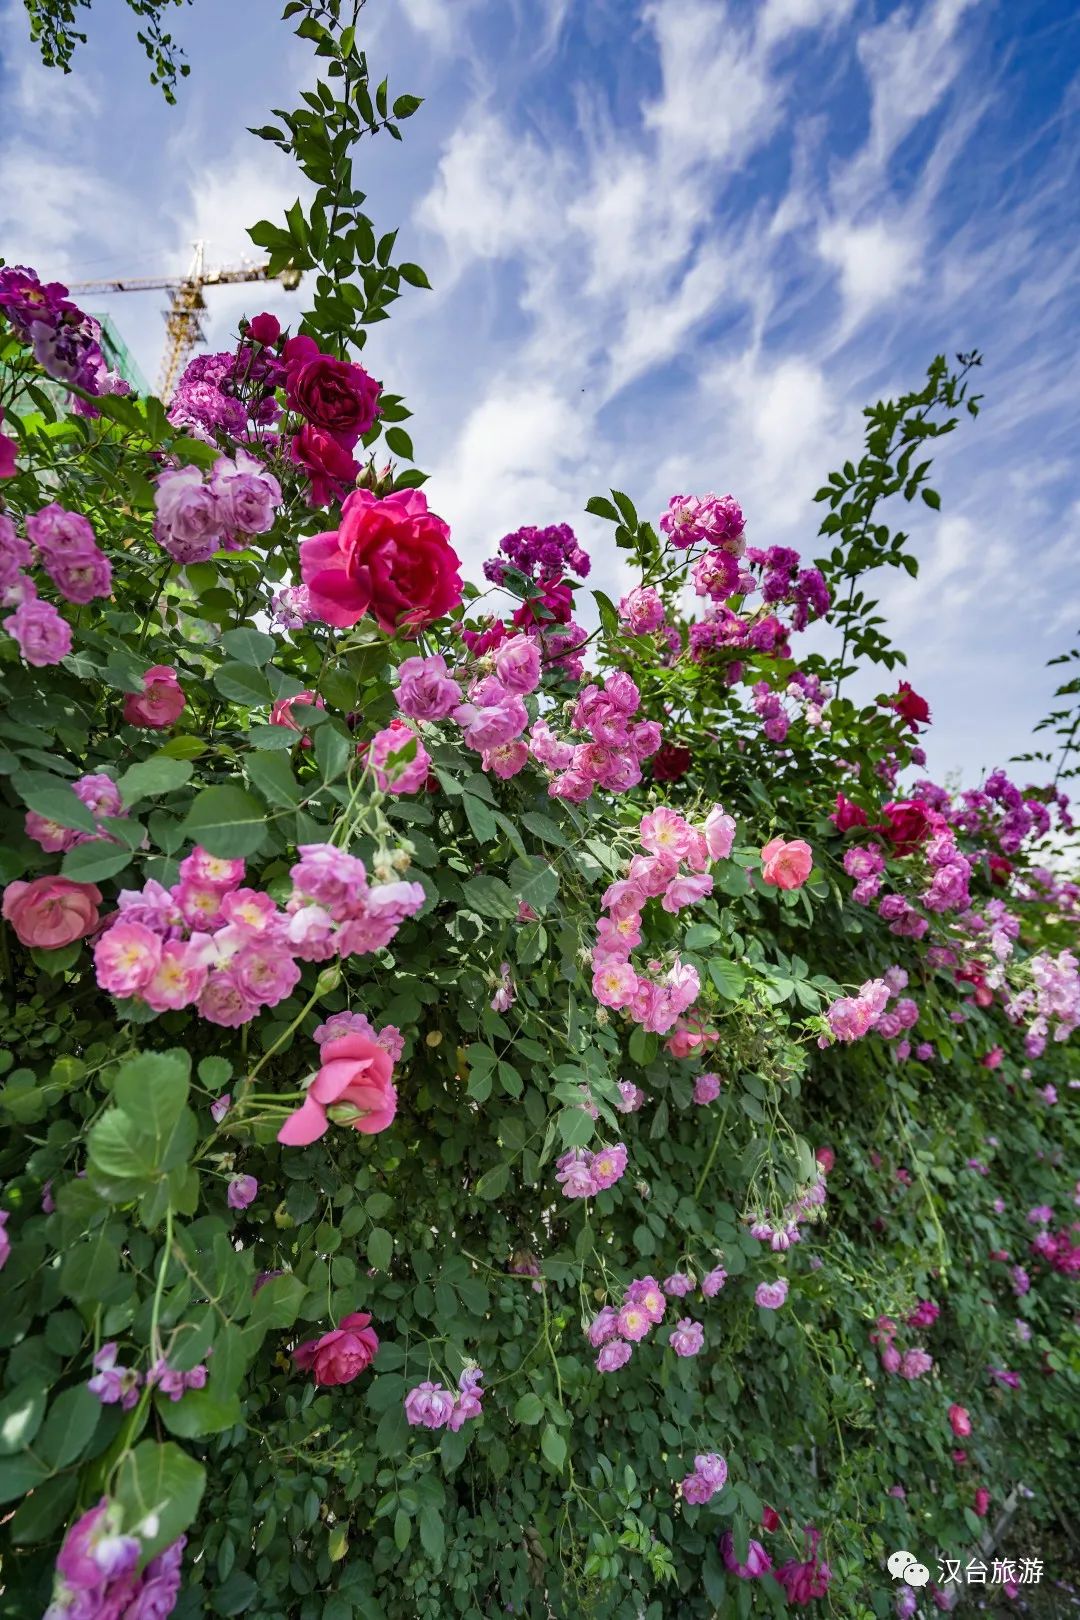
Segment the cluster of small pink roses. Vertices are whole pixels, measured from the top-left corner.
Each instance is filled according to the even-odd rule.
[[[748,1217],[748,1230],[755,1239],[768,1244],[774,1252],[784,1252],[802,1239],[800,1224],[803,1220],[816,1218],[827,1200],[827,1189],[823,1170],[820,1178],[808,1186],[786,1205],[779,1217],[774,1218],[764,1214]]]
[[[118,1363],[118,1345],[111,1341],[102,1345],[93,1358],[94,1375],[88,1382],[87,1388],[105,1405],[118,1404],[125,1410],[130,1410],[138,1400],[140,1386],[144,1381],[147,1388],[157,1387],[174,1402],[179,1401],[187,1390],[205,1388],[209,1371],[204,1363],[184,1371],[170,1367],[166,1358],[159,1358],[144,1377],[137,1369],[124,1367]]]
[[[898,1375],[909,1380],[916,1380],[931,1370],[933,1361],[929,1354],[921,1348],[910,1348],[902,1352],[896,1347],[894,1340],[898,1330],[897,1324],[888,1316],[880,1316],[870,1335],[871,1342],[880,1346],[881,1364],[886,1372]],[[927,1325],[921,1318],[916,1325]]]
[[[635,1344],[641,1342],[664,1318],[669,1297],[682,1298],[694,1291],[695,1281],[685,1273],[675,1273],[661,1284],[651,1276],[633,1280],[628,1286],[618,1307],[604,1306],[586,1330],[590,1345],[599,1352],[596,1362],[597,1370],[603,1373],[617,1371],[629,1361]],[[683,1316],[669,1334],[668,1343],[679,1357],[691,1357],[698,1354],[705,1344],[702,1324]],[[718,1266],[703,1279],[700,1292],[710,1299],[724,1286],[728,1273]]]
[[[662,983],[657,980],[662,964],[650,963],[651,977],[638,974],[630,959],[632,950],[641,940],[641,914],[649,899],[659,898],[662,908],[673,915],[711,894],[714,879],[706,870],[710,862],[728,857],[735,837],[735,821],[718,805],[709,813],[701,830],[693,827],[678,813],[662,806],[642,818],[639,837],[644,853],[633,856],[625,879],[618,880],[605,891],[593,961],[593,993],[602,1006],[626,1010],[631,1019],[651,1031],[667,1034],[698,997],[701,982],[695,969],[675,960]]]
[[[461,1429],[465,1422],[482,1416],[482,1399],[484,1392],[480,1386],[484,1376],[482,1369],[474,1364],[468,1364],[460,1375],[456,1392],[430,1381],[423,1382],[409,1391],[404,1400],[405,1415],[410,1426],[421,1426],[432,1430],[446,1427],[455,1432]]]
[[[629,1155],[624,1144],[617,1143],[612,1146],[594,1151],[579,1148],[569,1150],[556,1161],[557,1179],[565,1196],[572,1199],[592,1197],[616,1184],[625,1172]]]
[[[824,1047],[830,1045],[830,1037],[848,1044],[874,1031],[889,1041],[912,1029],[919,1020],[918,1005],[909,997],[900,997],[899,992],[906,986],[908,976],[903,969],[895,966],[888,969],[882,978],[866,981],[855,996],[838,998],[826,1010],[824,1016],[830,1032],[819,1035],[818,1045]],[[897,1056],[905,1058],[910,1054],[910,1043],[905,1041],[897,1049]],[[895,1006],[890,1010],[888,1004],[895,997]]]
[[[166,469],[156,477],[154,537],[174,560],[183,565],[205,562],[219,550],[241,550],[252,536],[269,531],[282,496],[279,483],[258,460],[239,448],[232,459],[222,455],[214,464],[208,478],[194,465]]]
[[[434,721],[452,718],[460,728],[465,745],[480,754],[482,767],[505,779],[517,775],[529,758],[529,747],[522,737],[530,721],[524,698],[535,690],[541,679],[540,642],[524,633],[500,641],[488,659],[491,668],[473,678],[463,695],[460,679],[451,676],[443,655],[407,658],[399,667],[398,706],[402,713],[415,720]]]
[[[0,511],[0,606],[15,609],[3,622],[4,629],[14,638],[25,661],[36,668],[57,664],[72,650],[71,627],[53,604],[39,598],[34,580],[25,571],[36,562],[45,570],[57,591],[69,602],[82,605],[97,597],[107,597],[111,590],[111,564],[99,547],[92,527],[85,517],[53,503],[25,519],[27,539],[20,539],[10,518]]]
[[[244,861],[215,857],[198,847],[180,864],[180,881],[169,890],[151,879],[141,891],[120,891],[117,912],[94,947],[97,984],[117,998],[136,998],[158,1012],[195,1005],[200,1017],[229,1028],[248,1022],[263,1007],[275,1006],[289,994],[300,978],[300,964],[377,951],[389,943],[403,922],[425,902],[421,885],[397,880],[369,886],[363,861],[328,844],[300,845],[300,858],[291,869],[292,893],[283,912],[268,894],[243,887]]]
[[[123,1514],[118,1504],[104,1496],[68,1528],[56,1560],[56,1573],[52,1600],[42,1620],[166,1620],[173,1611],[179,1591],[181,1566],[186,1537],[180,1537],[138,1570],[143,1551],[141,1535],[123,1531]]]

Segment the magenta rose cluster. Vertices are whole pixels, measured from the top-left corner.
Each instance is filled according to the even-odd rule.
[[[59,283],[42,283],[34,270],[19,266],[0,268],[0,309],[21,339],[32,346],[36,360],[51,378],[95,396],[129,393],[129,385],[110,369],[101,346],[101,325],[67,299],[68,289]],[[77,414],[95,418],[99,413],[95,406],[75,396],[71,405]]]
[[[629,1361],[635,1344],[639,1343],[664,1319],[669,1295],[680,1298],[693,1291],[694,1283],[685,1274],[676,1273],[662,1285],[651,1276],[633,1280],[627,1287],[618,1306],[605,1305],[587,1328],[587,1336],[592,1347],[598,1350],[596,1368],[603,1373],[617,1371]],[[678,1357],[695,1357],[705,1345],[703,1325],[687,1315],[679,1319],[666,1340]],[[726,1273],[718,1267],[702,1282],[701,1291],[705,1297],[712,1297],[726,1281]]]
[[[933,1359],[923,1348],[913,1347],[901,1351],[895,1343],[896,1336],[899,1330],[893,1319],[884,1315],[878,1317],[875,1327],[870,1334],[870,1341],[878,1346],[881,1363],[885,1371],[911,1381],[919,1379],[933,1368]],[[909,1319],[909,1326],[923,1326],[928,1324],[924,1313]]]
[[[129,1410],[137,1403],[140,1387],[143,1381],[148,1389],[156,1387],[173,1402],[178,1402],[187,1390],[205,1388],[209,1371],[204,1363],[184,1371],[171,1367],[165,1357],[159,1357],[143,1378],[137,1369],[125,1367],[118,1362],[118,1345],[114,1342],[104,1343],[93,1358],[94,1376],[88,1381],[87,1388],[105,1405],[118,1404],[125,1410]]]
[[[483,1391],[481,1384],[485,1374],[479,1366],[469,1363],[459,1376],[457,1391],[453,1391],[431,1381],[425,1381],[411,1389],[404,1398],[404,1409],[408,1424],[433,1430],[445,1427],[455,1432],[461,1429],[465,1422],[481,1416]]]
[[[249,1022],[261,1008],[277,1005],[300,980],[300,963],[374,952],[389,943],[403,922],[425,903],[422,885],[403,881],[369,884],[363,861],[327,844],[299,845],[300,859],[291,867],[292,892],[282,911],[269,895],[243,886],[244,861],[215,857],[198,847],[181,862],[179,881],[170,890],[150,879],[141,891],[121,890],[118,908],[94,948],[95,972],[99,986],[118,998],[134,998],[158,1012],[192,1006],[208,1022],[231,1027]]]
[[[160,544],[176,562],[184,565],[205,562],[220,550],[243,550],[251,537],[267,532],[272,527],[275,511],[282,499],[280,484],[261,462],[240,448],[233,457],[221,456],[214,464],[208,477],[195,465],[167,468],[156,477],[154,534]]]
[[[661,981],[662,963],[650,962],[648,974],[639,974],[631,962],[631,952],[642,940],[642,913],[649,900],[659,899],[662,908],[673,915],[711,894],[714,880],[706,870],[710,862],[727,858],[733,845],[736,823],[718,805],[710,812],[701,828],[692,827],[679,813],[663,806],[643,817],[638,835],[644,853],[633,856],[626,877],[611,884],[606,890],[592,958],[594,994],[602,1006],[625,1011],[633,1021],[654,1032],[667,1034],[696,1000],[701,988],[697,970],[675,959]]]
[[[187,1537],[181,1537],[147,1562],[141,1573],[138,1568],[144,1550],[139,1535],[123,1531],[123,1516],[117,1503],[104,1496],[69,1527],[57,1557],[53,1598],[42,1620],[165,1620],[173,1612],[179,1591],[182,1557]]]
[[[693,1470],[684,1477],[679,1488],[684,1501],[692,1505],[703,1505],[724,1489],[728,1476],[728,1465],[723,1456],[713,1453],[695,1455]]]

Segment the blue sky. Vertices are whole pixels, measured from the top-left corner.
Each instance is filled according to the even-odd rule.
[[[1077,348],[1080,256],[1080,14],[1064,0],[421,0],[369,0],[367,46],[376,75],[427,98],[401,143],[372,142],[357,163],[379,229],[400,225],[399,252],[426,265],[435,292],[411,292],[368,341],[367,365],[412,404],[418,458],[433,476],[427,491],[472,570],[509,527],[569,520],[594,552],[594,581],[615,594],[625,585],[601,524],[581,515],[587,496],[615,484],[654,514],[674,491],[731,490],[744,503],[754,544],[787,543],[813,556],[819,511],[809,499],[831,466],[858,448],[865,401],[915,385],[935,351],[984,350],[984,415],[960,430],[939,459],[942,514],[906,508],[923,572],[882,581],[882,602],[915,684],[933,703],[930,767],[969,781],[1024,748],[1053,686],[1045,659],[1068,646],[1080,622]],[[200,0],[174,18],[193,69],[173,110],[150,88],[126,10],[97,1],[75,73],[64,80],[35,65],[20,4],[0,0],[0,99],[5,108],[0,238],[4,254],[62,279],[181,271],[198,236],[214,264],[253,256],[242,227],[289,205],[297,185],[284,159],[244,132],[305,83],[310,61],[266,0]],[[146,373],[155,376],[163,342],[159,293],[110,301],[109,307]],[[253,289],[211,292],[210,342],[221,348]],[[297,306],[281,294],[264,301],[285,316]]]

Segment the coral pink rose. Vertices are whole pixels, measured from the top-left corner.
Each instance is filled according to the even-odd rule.
[[[308,1145],[326,1133],[330,1119],[370,1135],[390,1126],[396,1111],[397,1093],[392,1081],[393,1063],[386,1051],[364,1035],[347,1034],[322,1046],[322,1065],[308,1089],[304,1102],[286,1121],[278,1132],[278,1141],[286,1145]]]
[[[972,1434],[972,1425],[970,1415],[966,1408],[954,1402],[948,1409],[948,1419],[954,1434],[960,1438],[966,1438]]]
[[[326,1386],[339,1385],[351,1382],[371,1365],[379,1349],[379,1338],[370,1326],[371,1316],[358,1311],[345,1317],[338,1328],[300,1346],[293,1352],[293,1358],[300,1368],[313,1371],[315,1384]]]
[[[128,724],[153,729],[165,729],[176,721],[187,703],[175,670],[167,666],[153,666],[144,673],[142,694],[128,693],[124,699],[123,718]]]
[[[306,729],[306,723],[302,717],[295,716],[293,712],[294,705],[325,709],[325,702],[322,696],[310,690],[305,690],[291,697],[280,698],[273,703],[270,713],[269,723],[299,732]],[[305,736],[301,745],[305,748],[311,748],[311,740]]]
[[[301,571],[312,612],[327,624],[348,629],[369,612],[385,632],[415,632],[446,614],[461,601],[460,561],[448,542],[449,528],[443,520],[429,511],[422,492],[403,490],[379,499],[368,490],[356,490],[344,500],[339,530],[305,539],[300,543]]]
[[[811,872],[813,859],[811,847],[803,840],[786,841],[781,837],[775,837],[761,849],[763,880],[766,884],[788,890],[799,888],[806,882]]]
[[[78,882],[57,876],[43,876],[27,882],[19,880],[8,885],[3,894],[2,917],[11,924],[18,939],[26,946],[47,949],[61,948],[89,934],[99,924],[98,907],[102,898],[101,892],[94,884]]]

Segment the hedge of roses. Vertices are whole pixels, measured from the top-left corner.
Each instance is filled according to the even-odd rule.
[[[824,556],[759,544],[735,496],[675,493],[654,526],[621,491],[591,499],[584,521],[494,537],[482,590],[463,581],[454,541],[364,339],[402,287],[426,280],[363,215],[349,156],[356,138],[409,117],[417,98],[368,92],[367,64],[338,7],[288,6],[327,69],[314,99],[259,133],[293,155],[313,188],[311,205],[251,231],[272,266],[305,272],[313,306],[292,331],[256,313],[229,351],[192,361],[167,409],[109,376],[94,323],[42,269],[0,267],[0,639],[4,1019],[0,1224],[2,1614],[63,1620],[151,1620],[208,1614],[323,1620],[465,1616],[911,1615],[952,1607],[962,1587],[938,1581],[938,1559],[985,1560],[1000,1605],[1061,1597],[1075,1452],[1078,1133],[1076,886],[1063,875],[1066,793],[998,770],[957,794],[921,774],[930,705],[898,669],[861,580],[880,565],[917,566],[879,510],[889,495],[939,504],[918,454],[969,409],[971,357],[932,366],[925,389],[868,411],[866,452],[822,487]],[[628,588],[618,603],[582,583],[610,547],[624,551]],[[801,653],[799,634],[817,618],[839,627],[838,656]],[[881,695],[856,705],[843,686],[866,661],[881,666]],[[927,1585],[894,1581],[886,1560],[904,1547],[930,1568]]]

